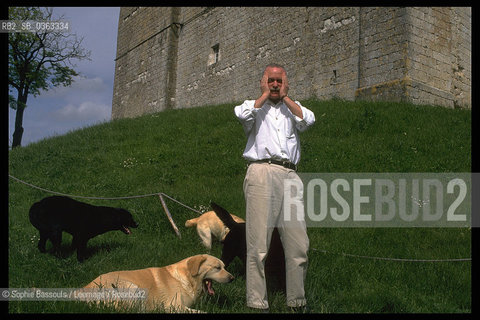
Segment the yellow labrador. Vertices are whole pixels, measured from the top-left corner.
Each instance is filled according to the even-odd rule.
[[[209,211],[196,218],[192,219],[186,221],[185,226],[187,227],[191,227],[196,225],[197,232],[201,239],[203,244],[206,248],[211,249],[212,239],[212,235],[221,241],[223,241],[229,230],[217,216],[214,211]],[[231,215],[236,222],[241,223],[246,222],[241,218],[232,214]]]
[[[215,293],[212,287],[212,281],[223,283],[227,283],[233,281],[234,277],[224,269],[224,263],[219,259],[210,255],[204,254],[190,257],[176,263],[163,267],[155,267],[137,270],[125,271],[116,271],[100,275],[84,288],[114,288],[131,289],[140,288],[147,289],[148,294],[143,306],[148,312],[158,307],[163,308],[168,312],[201,312],[190,308],[202,293],[202,291],[212,296]]]

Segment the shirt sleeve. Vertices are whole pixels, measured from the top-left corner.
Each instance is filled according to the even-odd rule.
[[[235,107],[234,110],[236,116],[241,123],[244,129],[245,134],[248,135],[248,134],[254,126],[256,115],[259,109],[254,108],[255,100],[245,100],[244,103],[240,105]]]
[[[305,131],[306,130],[315,123],[315,116],[313,112],[301,105],[300,101],[295,101],[295,103],[299,105],[302,110],[303,118],[303,119],[300,118],[292,114],[294,117],[296,125],[296,128],[301,132]]]

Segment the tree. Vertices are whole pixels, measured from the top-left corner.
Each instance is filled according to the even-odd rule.
[[[76,34],[60,30],[47,30],[32,32],[10,32],[8,46],[9,54],[9,106],[16,110],[15,127],[13,135],[12,148],[20,146],[23,134],[23,117],[29,95],[38,96],[41,92],[61,85],[68,86],[73,82],[73,77],[79,74],[69,66],[73,67],[72,60],[77,59],[89,59],[90,53],[80,46],[84,38],[77,38]],[[53,8],[27,7],[9,7],[9,20],[14,21],[60,21],[63,17],[52,19]],[[12,94],[15,88],[17,95],[16,99]]]

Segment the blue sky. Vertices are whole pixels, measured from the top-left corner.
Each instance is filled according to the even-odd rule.
[[[64,134],[70,131],[111,120],[111,111],[116,51],[116,42],[119,13],[120,7],[54,7],[53,16],[57,18],[63,15],[63,20],[69,21],[70,31],[76,33],[78,37],[83,37],[82,47],[91,51],[90,60],[72,61],[76,66],[72,67],[80,74],[72,85],[68,87],[59,87],[43,92],[37,97],[29,96],[23,122],[24,132],[22,142],[22,146],[50,137]],[[9,108],[9,146],[11,144],[15,118],[15,111]]]

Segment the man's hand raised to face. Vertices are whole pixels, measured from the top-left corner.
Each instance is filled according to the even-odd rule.
[[[287,76],[285,70],[283,70],[282,75],[282,84],[280,88],[280,99],[283,100],[288,94],[289,87],[288,84]]]
[[[261,108],[267,99],[270,98],[270,88],[268,82],[268,68],[267,68],[264,73],[260,82],[261,95],[256,101],[254,107],[257,108]]]

